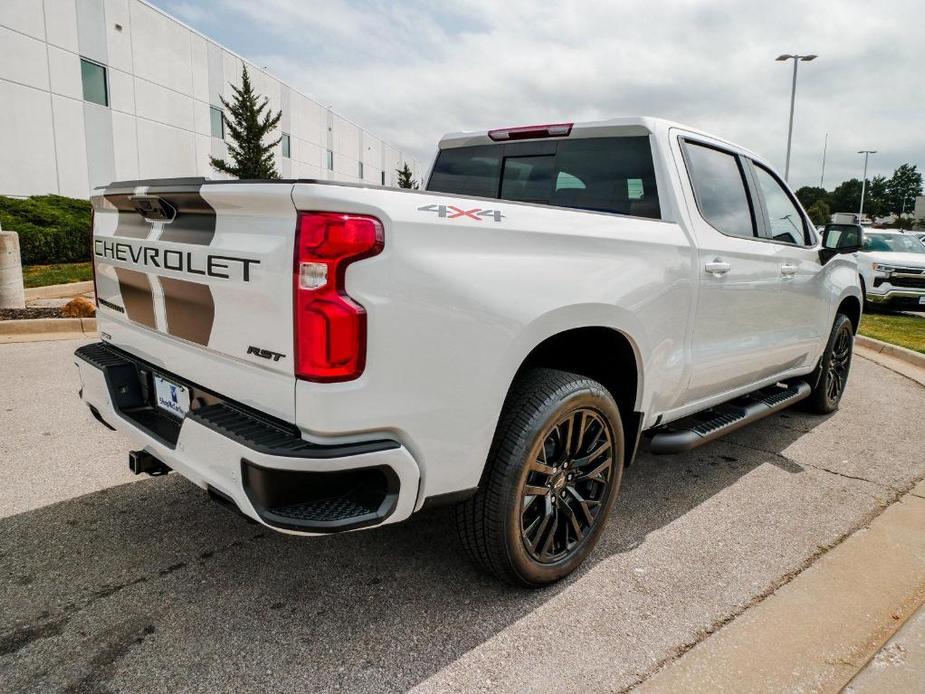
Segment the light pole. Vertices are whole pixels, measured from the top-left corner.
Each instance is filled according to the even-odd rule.
[[[784,62],[788,60],[793,60],[793,72],[791,98],[789,123],[785,170],[785,182],[789,177],[789,169],[791,154],[791,147],[794,115],[795,97],[798,63],[801,61],[811,61],[819,57],[814,54],[805,55],[787,54],[782,54],[775,59],[778,61]]]
[[[822,159],[822,166],[820,180],[820,188],[824,188],[824,177],[826,161],[827,148],[828,132],[825,135],[824,149]]]
[[[868,165],[868,159],[870,154],[876,153],[876,150],[862,150],[857,152],[857,153],[865,155],[864,162],[864,172],[862,180],[862,188],[859,213],[858,218],[859,216],[858,222],[860,225],[863,215],[864,203],[866,188],[866,177]]]

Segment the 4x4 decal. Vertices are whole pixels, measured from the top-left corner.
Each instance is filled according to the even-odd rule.
[[[474,208],[466,210],[460,208],[452,205],[438,204],[431,204],[417,208],[418,211],[431,212],[437,213],[438,217],[449,219],[468,218],[478,221],[483,221],[483,218],[490,218],[499,223],[505,216],[501,210]]]

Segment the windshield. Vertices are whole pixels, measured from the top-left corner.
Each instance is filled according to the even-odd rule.
[[[925,246],[922,242],[911,236],[900,234],[885,234],[865,232],[864,239],[864,251],[889,252],[916,253],[925,254]]]

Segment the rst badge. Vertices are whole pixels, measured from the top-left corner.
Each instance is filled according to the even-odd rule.
[[[463,219],[467,218],[477,221],[483,221],[486,219],[492,219],[496,222],[500,222],[505,217],[501,210],[476,208],[468,209],[464,209],[453,205],[439,204],[431,204],[416,208],[418,211],[427,212],[434,212],[441,218],[452,219]]]

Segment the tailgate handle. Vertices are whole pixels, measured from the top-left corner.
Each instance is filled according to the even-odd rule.
[[[156,222],[167,223],[171,222],[175,219],[177,212],[176,208],[164,199],[157,196],[143,195],[133,195],[128,198],[133,204],[136,211],[148,222]]]

